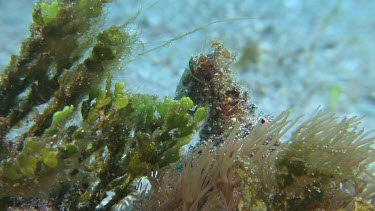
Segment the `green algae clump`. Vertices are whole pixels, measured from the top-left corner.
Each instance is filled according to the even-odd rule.
[[[53,20],[57,17],[57,14],[59,10],[59,5],[57,0],[55,0],[50,3],[47,3],[43,2],[40,4],[41,10],[41,14],[45,24],[47,24]]]

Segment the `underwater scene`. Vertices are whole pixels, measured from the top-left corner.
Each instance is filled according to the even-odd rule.
[[[257,210],[355,210],[360,211],[375,210],[375,41],[375,20],[372,16],[375,6],[373,1],[355,0],[277,0],[262,1],[250,0],[208,0],[204,1],[146,0],[0,0],[0,211],[33,210],[162,210]]]

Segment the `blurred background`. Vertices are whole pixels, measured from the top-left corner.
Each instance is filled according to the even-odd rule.
[[[221,42],[232,52],[237,54],[237,61],[232,67],[240,84],[250,91],[251,101],[257,103],[259,114],[275,116],[284,110],[291,110],[295,116],[302,114],[310,114],[318,107],[338,113],[342,116],[365,116],[362,126],[375,130],[375,20],[372,15],[375,10],[375,1],[361,0],[270,0],[266,1],[246,0],[193,0],[187,1],[165,0],[154,1],[116,0],[106,8],[107,18],[103,23],[104,27],[114,24],[120,24],[140,11],[134,24],[128,29],[138,35],[140,42],[134,48],[135,54],[130,63],[124,64],[114,72],[116,81],[125,81],[129,92],[156,94],[160,96],[174,96],[175,87],[191,56],[202,52],[211,53],[210,41],[215,40]],[[20,42],[29,35],[28,27],[31,22],[31,13],[35,0],[20,0],[14,1],[0,0],[0,70],[5,67],[11,54],[18,54]],[[188,34],[164,46],[167,41],[185,34]]]

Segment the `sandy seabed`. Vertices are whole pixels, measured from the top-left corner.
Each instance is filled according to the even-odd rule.
[[[190,56],[202,52],[210,52],[210,40],[217,40],[223,43],[229,50],[238,54],[238,62],[233,65],[233,69],[237,74],[238,79],[251,93],[251,100],[258,105],[260,113],[275,116],[281,111],[289,109],[296,115],[310,113],[318,107],[331,110],[342,115],[352,115],[366,116],[362,125],[368,129],[375,129],[375,41],[375,19],[371,17],[375,9],[375,1],[355,0],[338,0],[334,1],[318,0],[305,1],[293,0],[275,0],[265,1],[237,0],[225,1],[211,0],[201,1],[197,0],[187,1],[164,0],[156,1],[124,1],[118,0],[106,7],[108,15],[105,25],[120,24],[133,15],[141,8],[141,12],[131,30],[139,35],[139,39],[143,42],[146,50],[160,45],[172,38],[211,23],[217,22],[145,55],[135,57],[133,61],[121,67],[122,71],[115,71],[115,80],[125,81],[129,90],[133,92],[156,94],[160,96],[173,96],[177,84],[181,75],[188,63]],[[34,1],[28,0],[7,1],[0,0],[0,69],[4,68],[11,54],[17,54],[21,41],[28,36],[28,26],[31,21],[31,12]]]

